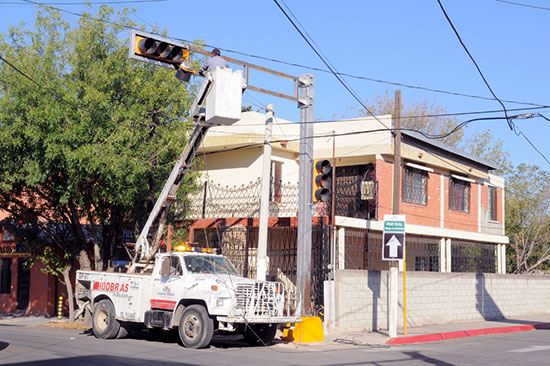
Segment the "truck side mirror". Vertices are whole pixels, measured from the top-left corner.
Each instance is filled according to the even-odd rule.
[[[160,272],[161,276],[169,276],[170,272],[170,257],[164,257],[162,260]]]

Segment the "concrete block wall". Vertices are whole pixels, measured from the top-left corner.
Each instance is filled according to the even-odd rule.
[[[482,274],[466,273],[407,272],[407,326],[415,326],[465,321],[488,320],[507,318],[519,318],[548,312],[550,301],[550,276],[539,275]],[[336,331],[369,331],[388,328],[387,314],[388,306],[388,285],[389,271],[338,270],[335,274],[334,298],[335,318],[333,322]],[[399,273],[399,293],[398,327],[403,327],[403,273]],[[326,294],[325,302],[330,301],[330,294]]]

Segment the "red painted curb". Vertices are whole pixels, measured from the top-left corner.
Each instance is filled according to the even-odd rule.
[[[430,342],[454,339],[464,338],[476,336],[495,334],[515,333],[516,332],[531,331],[537,329],[550,329],[550,323],[538,323],[536,324],[520,325],[505,327],[499,327],[468,330],[449,332],[427,334],[414,336],[409,336],[397,337],[389,339],[385,344],[392,345],[397,345],[419,343]]]

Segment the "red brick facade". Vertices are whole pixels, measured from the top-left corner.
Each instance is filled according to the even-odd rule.
[[[480,231],[479,224],[479,202],[484,212],[489,212],[488,185],[481,185],[481,203],[479,199],[479,183],[470,183],[470,203],[469,212],[451,210],[449,203],[449,187],[451,179],[448,175],[443,175],[443,205],[441,201],[441,173],[435,172],[428,172],[427,196],[427,204],[417,204],[400,201],[400,214],[407,215],[407,223],[411,224],[436,227],[441,227],[441,211],[443,207],[443,228],[475,232]],[[393,163],[380,159],[376,159],[376,179],[378,183],[378,218],[382,221],[384,214],[392,214],[393,180]],[[503,222],[502,213],[502,189],[497,188],[497,215],[499,224]],[[401,178],[400,193],[401,197],[403,179]]]

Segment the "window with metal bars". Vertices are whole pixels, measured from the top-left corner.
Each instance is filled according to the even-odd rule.
[[[454,178],[451,178],[450,182],[449,197],[449,209],[454,211],[469,212],[470,210],[470,184],[469,182]]]
[[[402,188],[402,201],[410,203],[427,205],[428,178],[428,172],[410,167],[404,165],[403,169]]]
[[[497,201],[497,188],[492,186],[489,186],[489,220],[496,221],[498,220],[497,210],[498,206]]]

